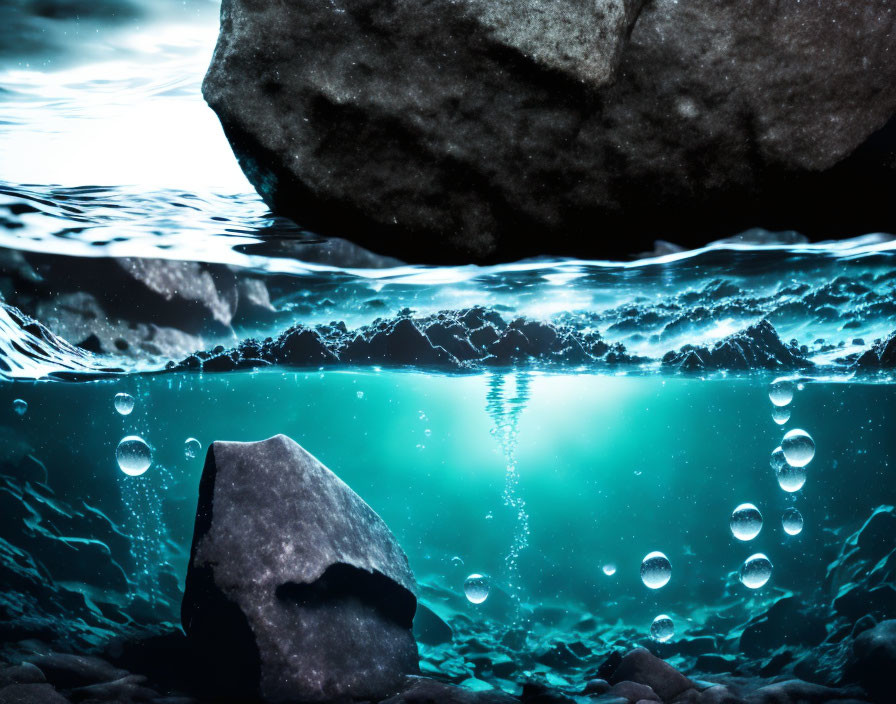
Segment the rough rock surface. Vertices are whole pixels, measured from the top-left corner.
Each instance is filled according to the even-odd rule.
[[[225,679],[233,674],[232,688],[248,684],[267,701],[322,701],[340,698],[381,699],[398,691],[405,674],[417,672],[417,648],[411,630],[416,603],[414,579],[405,555],[384,523],[349,487],[291,439],[281,435],[256,443],[216,442],[210,446],[202,476],[196,523],[182,611],[183,629]]]
[[[447,369],[458,371],[486,366],[510,366],[532,362],[543,365],[632,364],[648,360],[627,353],[623,345],[606,343],[598,333],[576,330],[573,326],[517,318],[507,322],[495,311],[480,306],[414,318],[406,310],[394,319],[378,319],[369,325],[351,331],[340,321],[312,328],[299,325],[289,328],[275,339],[258,340],[250,339],[229,350],[219,347],[209,352],[198,352],[178,363],[169,363],[168,369],[198,369],[220,371],[278,364],[305,367],[339,363],[354,365],[396,365]]]
[[[896,330],[885,339],[878,341],[856,359],[856,368],[861,371],[889,370],[896,368]]]
[[[664,365],[675,367],[683,371],[771,369],[793,370],[812,366],[796,343],[789,345],[784,344],[771,324],[765,319],[758,323],[715,343],[712,347],[700,347],[692,345],[686,345],[677,352],[669,352],[662,359]]]
[[[657,236],[689,246],[759,225],[825,236],[896,230],[889,195],[896,181],[896,169],[888,143],[895,130],[896,64],[891,58],[896,19],[888,0],[851,3],[684,0],[599,0],[586,6],[569,0],[468,0],[435,2],[344,0],[331,3],[224,0],[219,41],[202,91],[218,115],[245,173],[271,208],[320,233],[347,237],[381,252],[428,261],[492,260],[547,253],[592,256],[625,256],[651,248]]]

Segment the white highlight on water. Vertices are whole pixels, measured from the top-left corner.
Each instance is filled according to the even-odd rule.
[[[783,425],[787,423],[791,416],[791,408],[788,406],[779,407],[777,406],[773,408],[772,414],[772,418],[776,424]]]

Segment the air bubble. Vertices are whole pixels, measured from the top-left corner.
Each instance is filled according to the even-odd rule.
[[[801,533],[803,526],[803,518],[801,514],[796,508],[791,507],[786,509],[782,517],[782,525],[784,530],[787,534],[792,536]]]
[[[12,406],[14,411],[17,415],[22,416],[27,412],[28,407],[28,403],[22,399],[14,399]]]
[[[772,563],[765,554],[758,553],[747,558],[740,570],[740,581],[746,586],[751,589],[757,589],[763,586],[769,581],[772,571]]]
[[[129,415],[133,410],[135,406],[135,400],[133,396],[127,393],[122,393],[115,394],[114,401],[114,408],[120,415],[125,416]]]
[[[670,580],[672,567],[670,561],[662,552],[654,551],[645,556],[642,562],[640,573],[643,583],[649,588],[654,589],[658,589],[666,585]]]
[[[662,643],[669,641],[674,635],[674,624],[671,618],[665,614],[661,614],[655,618],[650,627],[650,635],[653,640]]]
[[[735,538],[741,541],[748,541],[753,539],[758,535],[761,530],[763,522],[762,515],[756,506],[750,503],[745,503],[736,507],[731,516],[730,521],[730,529]]]
[[[468,576],[464,584],[464,592],[468,600],[474,604],[481,604],[488,598],[490,590],[490,584],[487,576],[475,573]]]
[[[616,573],[617,569],[616,565],[613,563],[605,563],[602,568],[603,573],[607,576],[612,576]]]
[[[803,467],[793,467],[785,462],[783,466],[776,471],[776,477],[780,487],[785,491],[792,493],[800,490],[805,484],[807,477],[807,470]]]

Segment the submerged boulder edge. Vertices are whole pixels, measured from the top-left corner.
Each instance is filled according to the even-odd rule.
[[[485,0],[377,3],[361,0],[330,3],[223,0],[218,44],[203,84],[203,95],[217,114],[245,174],[272,209],[321,234],[348,238],[373,250],[411,261],[446,262],[495,261],[545,254],[621,259],[652,248],[656,238],[691,247],[759,225],[773,229],[796,229],[817,238],[896,230],[889,196],[896,183],[890,143],[896,135],[896,64],[889,55],[896,36],[896,19],[885,0],[862,3],[719,3],[708,0],[600,0],[587,8],[568,2]]]
[[[209,448],[200,484],[196,522],[182,607],[182,624],[196,652],[201,653],[211,671],[219,673],[218,687],[229,696],[259,696],[265,701],[328,701],[336,699],[382,699],[399,691],[406,675],[418,673],[418,651],[411,629],[416,605],[416,584],[405,555],[382,519],[340,479],[288,436],[278,435],[260,442],[213,442]]]

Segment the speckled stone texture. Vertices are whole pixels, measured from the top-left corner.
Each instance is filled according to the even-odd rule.
[[[841,236],[896,229],[890,195],[896,182],[895,138],[896,64],[892,59],[896,13],[889,0],[772,2],[760,0],[597,0],[587,5],[566,0],[309,1],[223,0],[220,38],[202,91],[218,115],[244,171],[270,206],[320,234],[347,237],[374,250],[412,261],[488,261],[548,253],[594,257],[623,257],[650,249],[657,238],[692,246],[754,226],[800,230],[812,236]]]
[[[210,446],[201,480],[196,524],[182,611],[183,626],[195,649],[202,654],[227,695],[259,695],[266,701],[321,701],[339,699],[380,699],[398,692],[406,674],[417,672],[417,648],[411,630],[416,603],[416,585],[405,555],[380,517],[334,474],[292,440],[281,434],[259,443],[215,442]]]

